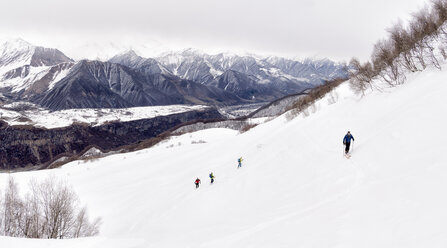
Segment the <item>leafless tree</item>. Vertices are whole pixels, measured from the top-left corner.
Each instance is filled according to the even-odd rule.
[[[18,187],[13,178],[14,177],[9,177],[8,184],[4,196],[2,214],[3,212],[3,231],[5,236],[17,237],[20,236],[20,219],[22,216],[23,203],[20,199],[18,192]]]
[[[38,197],[40,199],[43,210],[45,227],[44,238],[65,238],[68,234],[74,223],[74,213],[75,205],[78,201],[73,191],[60,181],[58,182],[54,177],[50,177],[40,184],[37,191]]]
[[[414,49],[414,45],[412,41],[411,34],[403,27],[402,22],[398,22],[398,23],[388,30],[389,36],[390,34],[390,39],[393,43],[394,50],[394,54],[401,54],[401,59],[397,62],[401,62],[401,66],[410,71],[414,72],[419,70],[417,66],[414,62],[412,54],[412,50]]]
[[[0,212],[3,220],[1,223],[1,234],[8,236],[34,238],[48,238],[55,239],[72,238],[98,235],[101,222],[100,218],[95,219],[93,222],[89,222],[86,207],[80,208],[78,198],[74,191],[63,182],[51,177],[38,184],[35,180],[30,182],[30,193],[22,200],[19,194],[18,188],[12,177],[11,177],[4,195],[4,199],[1,203],[0,208]]]
[[[438,27],[445,31],[445,29],[443,26],[444,22],[447,21],[447,1],[445,0],[432,0],[431,3],[432,8],[434,12],[434,14],[437,18],[436,21]]]
[[[351,61],[351,68],[353,68],[350,81],[353,87],[356,91],[363,92],[365,88],[371,85],[371,81],[376,77],[379,77],[392,86],[403,83],[406,79],[405,75],[409,72],[412,72],[424,70],[429,65],[441,69],[440,59],[447,60],[447,26],[445,23],[447,20],[447,0],[432,0],[430,6],[426,6],[416,13],[412,14],[412,18],[406,28],[400,21],[388,30],[389,38],[378,41],[374,46],[373,52],[371,56],[371,62],[367,62],[362,64],[355,60]]]
[[[42,238],[42,226],[41,228],[42,223],[41,208],[38,198],[33,194],[28,194],[24,202],[24,213],[21,222],[22,233],[24,237],[33,238]]]
[[[89,221],[87,210],[84,206],[78,213],[77,217],[76,218],[76,223],[74,227],[74,229],[73,236],[76,238],[81,237],[94,236],[98,234],[99,234],[99,227],[101,223],[101,218],[96,218],[91,224]]]
[[[393,85],[402,83],[405,79],[404,73],[403,69],[399,66],[398,57],[393,42],[385,40],[381,40],[376,43],[373,50],[372,59],[373,68],[378,72],[377,74],[385,81],[389,84]]]
[[[350,65],[353,70],[354,71],[350,73],[350,78],[351,88],[357,93],[361,93],[363,94],[367,89],[372,87],[372,82],[376,75],[372,66],[370,62],[367,62],[362,65],[356,58],[354,58],[350,61]]]

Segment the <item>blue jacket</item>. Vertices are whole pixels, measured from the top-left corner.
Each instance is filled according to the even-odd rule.
[[[344,136],[343,143],[350,143],[351,141],[352,140],[350,139],[355,140],[353,136],[351,134],[347,134]]]

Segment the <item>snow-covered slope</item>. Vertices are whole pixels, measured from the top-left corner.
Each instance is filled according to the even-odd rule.
[[[20,67],[24,65],[30,65],[32,57],[34,53],[34,46],[27,42],[21,39],[16,39],[14,40],[8,40],[0,41],[0,74],[16,68]]]
[[[46,109],[40,108],[35,105],[24,103],[15,103],[13,104],[5,105],[4,108],[0,108],[0,118],[5,121],[10,125],[30,125],[47,128],[55,128],[68,126],[74,123],[84,123],[90,125],[101,125],[107,122],[119,121],[123,122],[142,119],[153,118],[157,116],[163,116],[195,110],[205,109],[207,106],[199,105],[179,105],[157,106],[140,107],[113,109],[109,108],[97,109],[73,109],[54,111],[50,111]],[[28,110],[23,110],[17,111],[13,109],[21,109],[21,104],[24,104],[24,108],[29,105]]]
[[[417,75],[406,84],[383,92],[374,91],[361,98],[352,94],[347,84],[343,84],[333,93],[320,101],[306,113],[289,121],[285,115],[240,134],[232,130],[211,129],[177,137],[152,148],[128,154],[115,155],[92,162],[74,162],[56,170],[18,173],[14,175],[24,189],[30,179],[52,174],[66,179],[78,193],[83,202],[87,203],[92,216],[102,216],[104,223],[99,237],[74,240],[33,240],[0,238],[1,247],[253,247],[443,247],[447,247],[447,202],[445,198],[447,170],[446,116],[447,72],[427,71]],[[349,129],[355,138],[351,160],[342,155],[342,138]],[[216,177],[215,185],[210,185],[207,176],[212,171]],[[196,190],[193,183],[196,177],[202,178],[202,185]],[[237,159],[240,155],[244,158],[243,167],[237,170]],[[1,183],[6,181],[8,174],[0,174]]]
[[[52,66],[61,63],[74,62],[57,49],[35,46],[19,38],[17,39],[4,40],[0,41],[0,75],[8,71],[21,67],[25,65],[30,65],[36,67],[48,66]]]

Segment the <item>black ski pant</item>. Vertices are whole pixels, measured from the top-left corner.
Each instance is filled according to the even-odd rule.
[[[199,183],[196,183],[196,188],[199,188]]]
[[[350,142],[347,142],[345,145],[345,153],[348,153],[350,148]]]

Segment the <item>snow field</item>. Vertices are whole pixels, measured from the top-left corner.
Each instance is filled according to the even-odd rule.
[[[40,127],[51,128],[65,127],[77,122],[85,123],[95,125],[100,125],[112,121],[129,121],[168,115],[180,113],[189,111],[205,109],[207,106],[199,105],[168,105],[166,106],[155,106],[137,107],[117,109],[72,109],[55,111],[51,111],[40,108],[38,110],[20,111],[22,112],[5,109],[0,109],[0,117],[4,119],[10,125],[21,125],[28,124]],[[23,122],[23,118],[31,120],[31,122],[27,121]],[[14,106],[5,106],[9,108]]]
[[[352,94],[348,84],[342,84],[335,93],[317,102],[307,116],[303,114],[289,121],[284,115],[241,134],[233,130],[211,129],[175,137],[152,148],[126,154],[120,154],[85,163],[76,161],[56,170],[16,173],[14,176],[23,190],[30,178],[40,178],[53,174],[68,181],[87,205],[91,216],[102,216],[104,223],[99,237],[74,240],[46,240],[33,241],[0,237],[0,244],[10,247],[219,247],[421,247],[445,247],[447,243],[447,202],[445,198],[447,169],[446,117],[447,109],[445,102],[447,74],[440,71],[427,71],[416,75],[404,85],[382,92],[374,91],[361,98]],[[349,129],[355,138],[352,156],[348,161],[343,155],[342,138]],[[194,184],[196,176],[203,180],[200,188],[196,190]],[[244,159],[242,168],[237,169],[237,159],[240,155]],[[211,171],[217,177],[211,186],[208,175]],[[8,175],[0,173],[0,183],[6,181]]]

